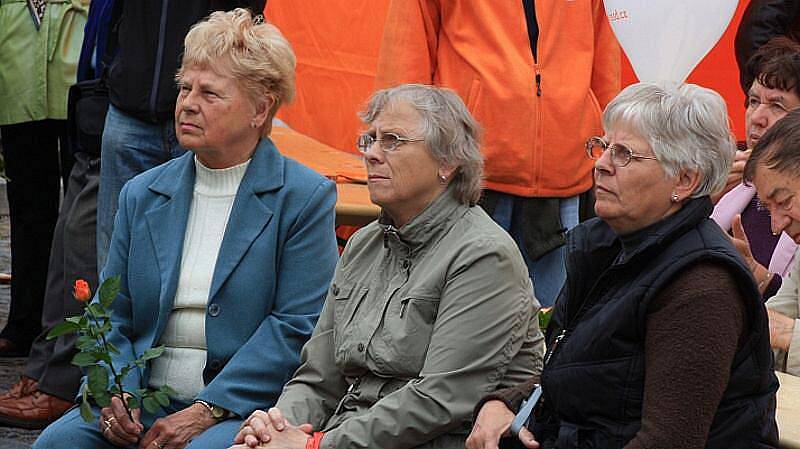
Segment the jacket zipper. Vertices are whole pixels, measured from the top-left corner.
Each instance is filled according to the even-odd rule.
[[[156,109],[160,78],[160,72],[162,68],[163,56],[165,44],[165,38],[167,22],[167,15],[169,3],[169,0],[163,0],[160,22],[158,45],[154,67],[154,71],[152,84],[152,88],[150,96],[150,111],[152,122],[157,122],[158,118]]]

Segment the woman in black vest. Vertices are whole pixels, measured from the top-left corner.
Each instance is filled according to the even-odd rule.
[[[609,104],[602,118],[606,136],[590,138],[586,147],[595,164],[596,218],[578,226],[568,235],[567,280],[557,302],[547,336],[547,350],[542,378],[486,396],[478,406],[475,425],[466,445],[470,449],[495,447],[507,431],[522,400],[541,383],[542,395],[535,413],[535,423],[501,445],[550,448],[776,448],[775,395],[778,384],[773,372],[766,315],[754,280],[733,245],[709,216],[712,209],[709,195],[723,187],[734,153],[724,100],[716,92],[693,85],[672,86],[643,83],[627,87]]]

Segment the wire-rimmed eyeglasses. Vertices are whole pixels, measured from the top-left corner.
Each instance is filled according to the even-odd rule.
[[[424,141],[424,139],[415,139],[403,137],[393,133],[386,132],[379,138],[367,133],[359,135],[357,142],[357,147],[361,153],[366,153],[373,144],[377,141],[382,151],[387,152],[395,151],[398,147],[407,143]]]
[[[588,139],[586,143],[586,151],[589,158],[593,160],[597,160],[601,158],[603,154],[606,150],[610,150],[612,164],[616,167],[624,167],[630,164],[632,159],[639,159],[658,160],[658,158],[651,156],[646,156],[635,153],[629,148],[621,144],[609,144],[599,136],[595,136]]]

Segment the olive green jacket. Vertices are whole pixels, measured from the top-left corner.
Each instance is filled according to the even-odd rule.
[[[339,262],[315,333],[301,351],[301,366],[285,388],[277,404],[292,424],[311,423],[315,429],[325,431],[322,448],[462,448],[471,425],[472,409],[482,396],[501,387],[515,385],[540,372],[544,342],[537,323],[538,302],[534,299],[527,269],[513,240],[481,208],[462,205],[447,190],[401,230],[381,219],[359,230],[351,238]]]
[[[46,119],[67,119],[67,96],[69,87],[76,82],[77,62],[81,48],[84,28],[88,13],[89,0],[48,0],[41,27],[37,32],[24,0],[0,0],[0,126]]]
[[[797,262],[787,277],[784,278],[781,286],[777,293],[767,301],[766,305],[768,309],[778,312],[795,320],[794,329],[792,335],[788,352],[776,349],[773,350],[775,357],[775,369],[781,371],[800,377],[800,289],[798,283],[800,280],[800,262]],[[800,261],[800,250],[794,259]]]

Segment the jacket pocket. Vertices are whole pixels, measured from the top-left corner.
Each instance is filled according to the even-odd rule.
[[[389,361],[397,371],[414,375],[418,374],[421,370],[425,360],[436,320],[440,298],[409,296],[401,299],[399,313],[393,316],[387,316],[386,326],[383,333],[383,341],[392,349],[393,359]]]
[[[341,285],[333,284],[331,288],[331,293],[333,297],[334,317],[334,339],[336,347],[339,347],[349,325],[352,321],[359,307],[361,302],[368,292],[368,288],[359,284],[347,284]]]

